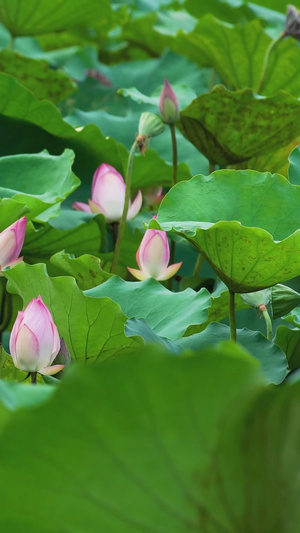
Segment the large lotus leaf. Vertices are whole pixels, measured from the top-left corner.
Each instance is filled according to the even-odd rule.
[[[0,200],[0,232],[2,231],[17,220],[21,218],[21,217],[25,215],[29,216],[27,207],[12,199],[4,198]]]
[[[255,20],[245,24],[234,26],[233,27],[220,21],[211,15],[208,15],[200,19],[194,30],[189,33],[185,33],[181,32],[178,36],[176,42],[176,48],[181,49],[181,53],[185,54],[186,46],[188,53],[192,45],[194,49],[191,59],[203,65],[213,66],[223,82],[232,90],[240,89],[247,87],[256,90],[259,84],[263,67],[266,51],[271,40],[263,30],[259,21]]]
[[[40,99],[47,99],[55,103],[57,103],[66,98],[76,91],[76,85],[62,70],[58,70],[51,68],[46,61],[33,59],[27,57],[19,53],[9,49],[5,49],[0,52],[0,70],[15,77],[20,83],[33,92],[36,97]]]
[[[236,405],[243,406],[248,399],[264,391],[257,365],[239,346],[229,344],[203,351],[194,357],[180,358],[169,357],[156,348],[149,348],[134,356],[96,367],[77,368],[68,374],[63,385],[46,405],[11,413],[2,433],[0,455],[6,459],[1,461],[0,474],[2,479],[0,525],[4,531],[59,531],[62,523],[67,530],[83,533],[102,530],[107,531],[136,533],[149,530],[171,531],[183,533],[193,531],[218,531],[227,518],[226,511],[217,515],[214,510],[206,515],[208,465],[213,458],[215,447],[221,436],[223,427]],[[287,487],[293,486],[297,474],[297,459]],[[262,463],[259,479],[264,481],[267,464]],[[271,439],[273,453],[278,451],[277,439]],[[299,418],[294,417],[293,426],[298,435]],[[267,492],[267,500],[273,509],[272,492]],[[262,523],[263,517],[257,512],[256,523]],[[263,441],[264,433],[260,431],[257,436]],[[36,513],[31,514],[34,500]],[[276,390],[272,396],[281,394]],[[247,487],[247,476],[243,481]],[[20,484],[20,478],[27,481]],[[232,450],[229,442],[228,453]]]
[[[298,145],[290,154],[289,157],[289,169],[288,173],[289,179],[290,182],[295,185],[299,185],[300,183],[299,171],[300,167],[300,149]]]
[[[146,344],[158,344],[164,346],[170,352],[177,355],[182,354],[184,350],[190,350],[193,352],[215,345],[230,338],[230,329],[228,325],[217,323],[210,323],[204,331],[185,337],[175,339],[162,337],[148,325],[148,323],[140,319],[130,319],[126,324],[125,333],[129,337],[138,335],[143,338]],[[256,359],[260,362],[262,374],[267,383],[280,384],[285,378],[287,374],[287,360],[284,352],[280,347],[266,339],[262,333],[245,328],[237,330],[237,341],[242,346]]]
[[[42,262],[46,263],[52,273],[53,269],[50,268],[49,261],[51,256],[56,253],[64,250],[77,256],[81,255],[85,253],[97,255],[105,249],[106,233],[106,228],[104,218],[102,215],[95,216],[82,212],[63,210],[61,216],[51,220],[49,223],[41,225],[36,229],[32,225],[28,225],[23,251],[26,261],[30,263]]]
[[[73,198],[85,202],[91,195],[92,178],[96,168],[103,162],[110,164],[124,175],[127,164],[127,152],[124,146],[117,143],[114,139],[105,137],[99,129],[93,124],[75,129],[63,120],[57,108],[50,102],[37,100],[32,93],[20,85],[10,76],[0,73],[0,125],[6,133],[1,144],[0,155],[15,154],[22,152],[35,152],[47,148],[50,153],[59,155],[65,147],[72,148],[75,153],[74,172],[82,180],[82,184]],[[171,169],[155,154],[146,152],[145,158],[136,154],[137,165],[133,165],[133,186],[141,184],[141,177],[147,175],[147,184],[151,183],[154,185],[158,183],[156,176],[160,176],[159,181],[170,182]],[[182,178],[189,178],[189,171],[186,165],[182,165]],[[139,116],[137,116],[136,127],[130,136],[132,144],[138,127]],[[169,137],[168,144],[171,158],[171,142]],[[167,178],[163,176],[166,169]]]
[[[300,330],[294,328],[292,329],[286,326],[279,326],[276,331],[275,343],[285,352],[288,362],[290,370],[294,370],[300,368]]]
[[[78,285],[81,290],[86,290],[99,285],[110,278],[113,275],[104,271],[101,266],[101,260],[93,255],[84,254],[77,258],[64,252],[59,252],[51,257],[50,262],[60,271],[65,274],[72,276],[76,279]]]
[[[41,295],[45,304],[49,307],[60,334],[64,339],[70,351],[72,357],[77,360],[104,360],[110,357],[125,353],[129,347],[138,346],[141,340],[127,338],[124,333],[124,327],[127,319],[117,304],[108,298],[97,299],[86,296],[77,286],[74,277],[48,277],[44,264],[28,265],[22,262],[10,270],[2,272],[8,280],[8,290],[14,294],[20,295],[25,306],[33,299]]]
[[[300,188],[292,185],[282,176],[250,171],[219,170],[208,176],[196,176],[192,180],[178,184],[170,190],[161,203],[157,220],[150,221],[150,227],[159,227],[166,231],[172,230],[184,236],[200,250],[208,260],[213,268],[230,289],[235,292],[250,292],[260,290],[300,275],[300,213],[299,209],[300,195]]]
[[[209,293],[206,289],[202,289],[198,292],[188,289],[178,293],[174,293],[165,288],[158,282],[152,279],[141,282],[127,282],[115,276],[105,283],[95,288],[85,292],[88,296],[97,297],[108,297],[118,303],[127,317],[144,318],[153,330],[160,335],[172,339],[178,339],[183,335],[188,326],[192,324],[201,324],[207,320],[208,312],[210,305],[210,297]]]
[[[211,322],[220,322],[229,316],[229,293],[227,290],[222,292],[217,296],[211,295],[211,304],[208,310],[208,315],[207,319],[204,323],[195,325],[190,325],[185,332],[185,336],[189,336],[199,332],[204,331]],[[235,312],[245,309],[249,307],[242,299],[240,295],[236,294],[235,299]]]
[[[185,137],[213,163],[224,164],[230,164],[242,161],[261,154],[266,153],[286,145],[293,141],[300,133],[300,103],[298,99],[284,92],[280,92],[275,96],[264,98],[255,97],[250,89],[233,92],[229,91],[223,86],[217,86],[208,94],[200,95],[186,108],[180,113],[180,121],[176,124]]]
[[[19,35],[28,35],[59,31],[76,25],[91,24],[99,19],[112,19],[112,12],[109,0],[92,0],[87,0],[84,4],[79,0],[12,0],[8,2],[5,0],[0,0],[0,15],[1,21],[9,30],[14,36]]]
[[[66,149],[61,156],[54,156],[50,155],[45,151],[39,154],[26,154],[4,157],[0,158],[0,170],[1,176],[0,197],[12,198],[29,208],[31,213],[31,217],[34,218],[53,205],[62,201],[73,191],[79,186],[80,182],[78,178],[72,173],[71,169],[74,159],[74,151]]]
[[[300,389],[299,382],[285,387],[267,389],[250,400],[248,406],[236,405],[231,417],[224,420],[220,439],[215,450],[215,456],[208,468],[207,484],[209,495],[209,504],[207,510],[219,517],[220,513],[227,519],[222,522],[223,530],[213,527],[205,529],[211,533],[216,531],[247,532],[257,531],[278,533],[282,532],[291,533],[297,531],[300,517],[298,501],[300,496],[298,479],[295,473],[295,467],[299,461],[299,445],[300,427],[297,407],[300,400]]]

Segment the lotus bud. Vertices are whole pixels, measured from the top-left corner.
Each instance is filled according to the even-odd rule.
[[[162,91],[161,92],[159,106],[161,115],[163,122],[169,124],[173,124],[180,119],[179,110],[179,103],[176,95],[169,82],[165,79]]]
[[[149,144],[150,138],[156,136],[160,134],[164,131],[164,125],[160,118],[156,115],[152,113],[148,112],[143,112],[140,118],[138,134],[136,138],[137,149],[138,148],[140,152],[144,154],[147,149]]]
[[[90,213],[100,213],[104,215],[107,223],[119,222],[122,216],[125,200],[125,195],[126,187],[122,176],[115,168],[110,165],[103,163],[98,167],[93,176],[92,189],[92,198],[87,205],[78,201],[73,204],[73,209],[84,211]],[[127,217],[128,220],[134,218],[140,210],[142,205],[142,193],[139,191],[134,201],[130,202]]]
[[[149,278],[153,278],[159,281],[166,280],[176,274],[182,264],[182,262],[168,266],[170,256],[170,252],[168,240],[166,232],[154,229],[147,229],[136,254],[136,259],[140,270],[127,267],[130,273],[137,279],[142,281]]]
[[[295,6],[291,5],[288,5],[287,10],[286,21],[284,31],[282,35],[283,36],[291,36],[299,40],[300,38],[300,13]]]
[[[8,266],[12,266],[21,261],[22,261],[23,257],[19,257],[23,244],[25,236],[26,226],[27,222],[25,217],[23,217],[17,221],[0,233],[0,273],[3,268]]]
[[[30,302],[23,312],[19,311],[10,336],[10,350],[15,366],[21,370],[33,373],[37,372],[44,375],[53,375],[60,371],[65,365],[57,365],[51,366],[60,349],[60,341],[58,332],[53,320],[52,315],[40,296]]]

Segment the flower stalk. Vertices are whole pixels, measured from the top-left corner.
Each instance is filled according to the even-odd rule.
[[[137,147],[136,139],[131,148],[129,155],[126,175],[125,178],[125,188],[126,186],[125,195],[124,206],[122,215],[121,220],[119,226],[117,238],[116,242],[111,270],[112,273],[116,274],[118,266],[123,237],[126,223],[129,205],[131,192],[131,182],[133,166],[134,158],[135,151]]]
[[[229,310],[230,330],[230,339],[235,342],[236,342],[236,327],[235,306],[235,293],[229,289]]]

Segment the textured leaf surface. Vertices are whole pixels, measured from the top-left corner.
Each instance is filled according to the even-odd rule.
[[[80,182],[76,176],[72,173],[71,169],[74,159],[74,151],[66,149],[61,156],[53,156],[44,151],[39,154],[27,154],[3,157],[0,160],[1,183],[0,188],[0,197],[5,198],[12,198],[30,209],[31,217],[34,218],[53,205],[62,201],[73,191],[79,186]]]
[[[208,94],[200,95],[186,108],[180,113],[180,120],[177,125],[183,135],[212,162],[220,164],[233,164],[287,145],[299,136],[300,132],[299,122],[295,122],[295,118],[300,116],[300,102],[294,97],[284,92],[280,92],[274,96],[266,98],[256,98],[250,89],[233,92],[229,91],[223,86],[217,86]]]
[[[51,278],[47,275],[45,266],[41,264],[31,266],[21,262],[9,271],[5,271],[5,276],[9,281],[8,287],[9,291],[20,295],[25,306],[34,298],[41,294],[44,302],[50,309],[60,334],[64,339],[73,358],[77,360],[104,360],[112,356],[120,355],[130,347],[138,346],[140,340],[125,338],[124,329],[126,318],[119,306],[108,298],[94,299],[85,296],[77,286],[73,277],[59,277]]]
[[[172,188],[161,203],[157,220],[150,223],[151,228],[158,224],[165,231],[173,230],[183,235],[203,253],[217,273],[233,292],[250,292],[262,289],[297,276],[300,270],[300,236],[298,229],[300,225],[299,205],[300,195],[300,188],[290,185],[287,180],[278,175],[262,174],[252,171],[241,171],[221,170],[207,177],[197,176],[187,182],[183,182]]]
[[[130,318],[143,318],[157,334],[170,339],[178,339],[183,335],[188,326],[195,323],[200,324],[207,320],[208,312],[210,305],[210,297],[209,293],[206,289],[202,289],[198,292],[188,289],[178,293],[173,293],[164,287],[158,282],[152,279],[141,282],[127,282],[115,276],[105,283],[97,287],[86,292],[88,296],[97,297],[108,297],[119,304],[124,314]]]

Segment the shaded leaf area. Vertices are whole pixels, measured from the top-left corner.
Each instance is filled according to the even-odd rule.
[[[208,312],[210,305],[210,294],[206,289],[202,289],[198,292],[188,289],[178,293],[171,292],[154,279],[150,279],[142,282],[127,282],[115,276],[105,283],[86,292],[85,294],[95,298],[104,297],[108,297],[119,304],[125,315],[130,318],[143,318],[153,330],[157,334],[170,339],[178,339],[184,334],[187,327],[193,324],[201,324],[207,320]]]
[[[271,288],[271,302],[273,318],[275,319],[283,316],[289,313],[296,307],[300,305],[300,294],[293,289],[285,285],[278,284]]]
[[[289,168],[288,173],[289,181],[294,185],[300,185],[299,170],[298,171],[300,164],[300,149],[298,145],[290,154],[288,160],[289,158]]]
[[[44,264],[30,265],[21,263],[10,270],[3,273],[9,281],[7,288],[11,292],[20,296],[25,307],[33,298],[41,295],[44,302],[49,308],[52,314],[60,335],[64,339],[72,357],[76,360],[105,360],[112,356],[116,357],[124,354],[131,347],[137,347],[142,340],[136,339],[128,339],[124,333],[124,326],[127,319],[118,305],[108,298],[95,299],[87,297],[77,286],[74,277],[48,277]]]
[[[35,60],[27,57],[19,53],[9,49],[5,49],[0,52],[0,67],[1,71],[14,77],[23,85],[32,92],[39,99],[47,99],[56,104],[68,97],[76,91],[76,84],[61,70],[55,70],[49,67],[48,62],[41,60]]]
[[[300,330],[294,328],[292,329],[286,326],[279,326],[276,331],[275,343],[285,352],[290,370],[294,370],[300,368]]]
[[[226,291],[221,292],[221,294],[215,297],[212,294],[211,299],[211,304],[208,310],[208,315],[207,319],[204,323],[195,325],[190,325],[187,329],[184,336],[189,336],[194,334],[205,330],[208,325],[212,322],[219,322],[223,320],[229,316],[229,293],[226,289]],[[235,299],[235,311],[236,313],[241,310],[246,309],[249,307],[242,299],[239,294],[236,294]]]
[[[60,271],[75,278],[79,288],[82,290],[86,290],[99,285],[110,278],[113,275],[104,271],[101,266],[101,260],[94,256],[85,254],[77,258],[75,258],[73,254],[71,255],[64,252],[59,252],[51,257],[50,262],[53,265]]]
[[[161,228],[166,231],[172,230],[184,236],[202,252],[218,275],[233,292],[250,292],[263,289],[292,278],[298,275],[300,266],[297,251],[300,245],[298,200],[300,193],[300,188],[293,186],[282,176],[252,171],[242,171],[222,170],[207,176],[196,176],[192,180],[178,184],[164,197],[159,210],[157,221],[152,220],[149,226]]]
[[[34,388],[26,384],[9,383],[2,380],[0,382],[0,401],[8,410],[13,411],[22,408],[28,408],[43,404],[51,397],[55,390],[55,387],[45,387],[39,384],[37,384]]]
[[[200,95],[186,108],[180,113],[180,120],[177,125],[182,134],[213,163],[224,164],[231,164],[241,162],[255,156],[266,153],[289,144],[299,136],[300,126],[295,119],[300,113],[300,103],[296,98],[284,92],[265,98],[257,98],[249,89],[233,92],[229,91],[223,86],[217,86],[208,94]]]
[[[65,251],[74,255],[78,256],[86,253],[98,256],[105,249],[106,239],[106,227],[103,215],[94,216],[83,212],[68,211],[63,210],[59,218],[52,219],[50,223],[41,225],[36,229],[31,225],[29,225],[27,231],[22,254],[23,253],[27,262],[31,263],[38,262],[42,262],[46,263],[49,270],[55,274],[62,274],[62,272],[53,271],[49,262],[52,255],[58,252]]]
[[[4,155],[22,152],[35,152],[46,147],[51,154],[60,154],[65,147],[73,148],[75,154],[74,171],[82,181],[82,186],[72,198],[85,202],[91,195],[92,178],[96,168],[104,162],[113,166],[124,175],[128,156],[126,148],[111,138],[106,138],[96,126],[91,124],[78,131],[64,121],[56,107],[47,101],[39,101],[26,89],[20,85],[11,77],[0,73],[0,95],[2,104],[0,104],[0,124],[6,132],[1,145],[0,154]],[[164,183],[171,183],[171,169],[156,153],[150,152],[143,157],[143,161],[139,162],[140,155],[136,155],[137,165],[134,165],[133,176],[133,187],[138,187],[141,183],[140,175],[148,174],[147,183],[155,185],[163,179]],[[182,179],[190,176],[187,166],[182,165]]]
[[[0,198],[0,231],[2,231],[17,220],[21,218],[22,216],[26,215],[30,217],[29,209],[24,205],[10,198]]]
[[[2,509],[0,524],[16,531],[28,528],[33,532],[40,531],[40,523],[32,519],[30,503],[33,497],[37,505],[39,520],[46,522],[49,530],[58,530],[61,523],[67,522],[69,528],[82,532],[98,529],[121,531],[205,531],[212,533],[219,531],[240,532],[244,527],[253,532],[258,524],[266,524],[271,532],[294,531],[299,519],[299,490],[297,477],[299,428],[298,408],[300,397],[299,383],[276,389],[264,388],[256,364],[239,346],[227,343],[186,358],[169,358],[158,349],[148,348],[136,356],[99,367],[81,369],[68,375],[64,385],[46,405],[13,413],[2,430],[0,453],[7,459],[1,462],[1,475],[7,480],[1,492]],[[273,506],[282,494],[282,485],[285,489],[285,505]],[[21,474],[27,484],[18,483]],[[14,514],[9,508],[14,500]],[[56,513],[50,512],[55,504]]]
[[[228,168],[243,169],[251,169],[263,172],[268,171],[272,173],[278,173],[288,178],[290,172],[289,157],[296,147],[298,147],[300,141],[299,137],[287,145],[280,148],[277,148],[266,154],[260,154],[245,161],[241,163],[236,163],[232,165],[228,165],[227,169]],[[293,181],[292,184],[298,184]]]
[[[78,178],[72,173],[71,169],[74,159],[74,154],[72,150],[65,150],[61,156],[51,156],[46,150],[38,154],[26,154],[10,156],[0,158],[1,185],[0,186],[0,197],[11,198],[30,209],[30,217],[35,218],[50,207],[61,202],[75,190],[79,186],[80,182]],[[48,217],[51,218],[51,210]]]
[[[256,90],[259,84],[262,72],[265,55],[270,39],[263,30],[259,21],[255,20],[245,24],[232,27],[218,20],[211,15],[207,15],[200,19],[193,32],[179,34],[176,43],[182,54],[191,49],[192,44],[193,50],[191,59],[203,66],[213,66],[225,84],[232,90],[243,89],[245,86]]]
[[[244,404],[245,398],[263,388],[256,363],[240,347],[227,344],[222,347],[211,349],[189,358],[170,358],[157,349],[147,349],[135,356],[99,367],[80,369],[67,375],[63,388],[59,388],[51,401],[41,407],[12,414],[2,434],[0,452],[7,459],[0,464],[1,474],[8,481],[1,492],[2,508],[0,524],[16,531],[29,528],[33,531],[40,531],[40,523],[46,521],[48,530],[58,530],[61,523],[68,523],[68,527],[80,532],[98,529],[132,532],[146,530],[199,531],[209,518],[214,526],[220,523],[220,517],[210,512],[205,520],[202,515],[206,508],[205,483],[208,462],[221,435],[223,418],[231,417],[232,408],[237,402]],[[29,501],[36,501],[39,520],[33,520]],[[14,493],[14,513],[8,510]],[[16,483],[21,474],[26,480],[26,484]],[[51,512],[55,501],[56,513]]]
[[[65,0],[62,2],[59,0],[49,1],[51,0],[11,0],[8,2],[0,0],[0,13],[1,21],[11,33],[13,36],[22,35],[34,35],[54,31],[58,31],[78,25],[90,24],[98,18],[103,18],[112,20],[113,16],[109,0],[101,0],[101,4],[96,0],[87,0],[84,5],[78,0]]]
[[[231,418],[224,421],[223,430],[211,467],[212,476],[207,481],[209,488],[209,510],[226,517],[227,530],[237,532],[246,527],[247,532],[254,531],[259,521],[265,531],[284,532],[293,533],[299,521],[299,509],[297,502],[299,495],[299,487],[294,465],[298,463],[299,424],[297,410],[300,394],[299,382],[293,385],[276,389],[270,388],[259,394],[246,407],[238,405]],[[284,505],[280,504],[274,506],[274,502],[284,502]]]
[[[126,324],[126,335],[129,337],[137,335],[143,338],[146,344],[158,344],[162,346],[170,352],[177,355],[182,355],[184,350],[190,350],[193,352],[216,345],[222,341],[227,341],[230,337],[230,329],[227,325],[214,322],[209,324],[205,330],[190,336],[174,340],[163,337],[156,333],[144,320],[138,319],[130,319]],[[287,360],[285,354],[280,347],[267,340],[267,338],[260,332],[245,328],[237,330],[237,341],[242,346],[256,359],[260,362],[262,374],[267,383],[280,384],[285,378],[287,374]]]

